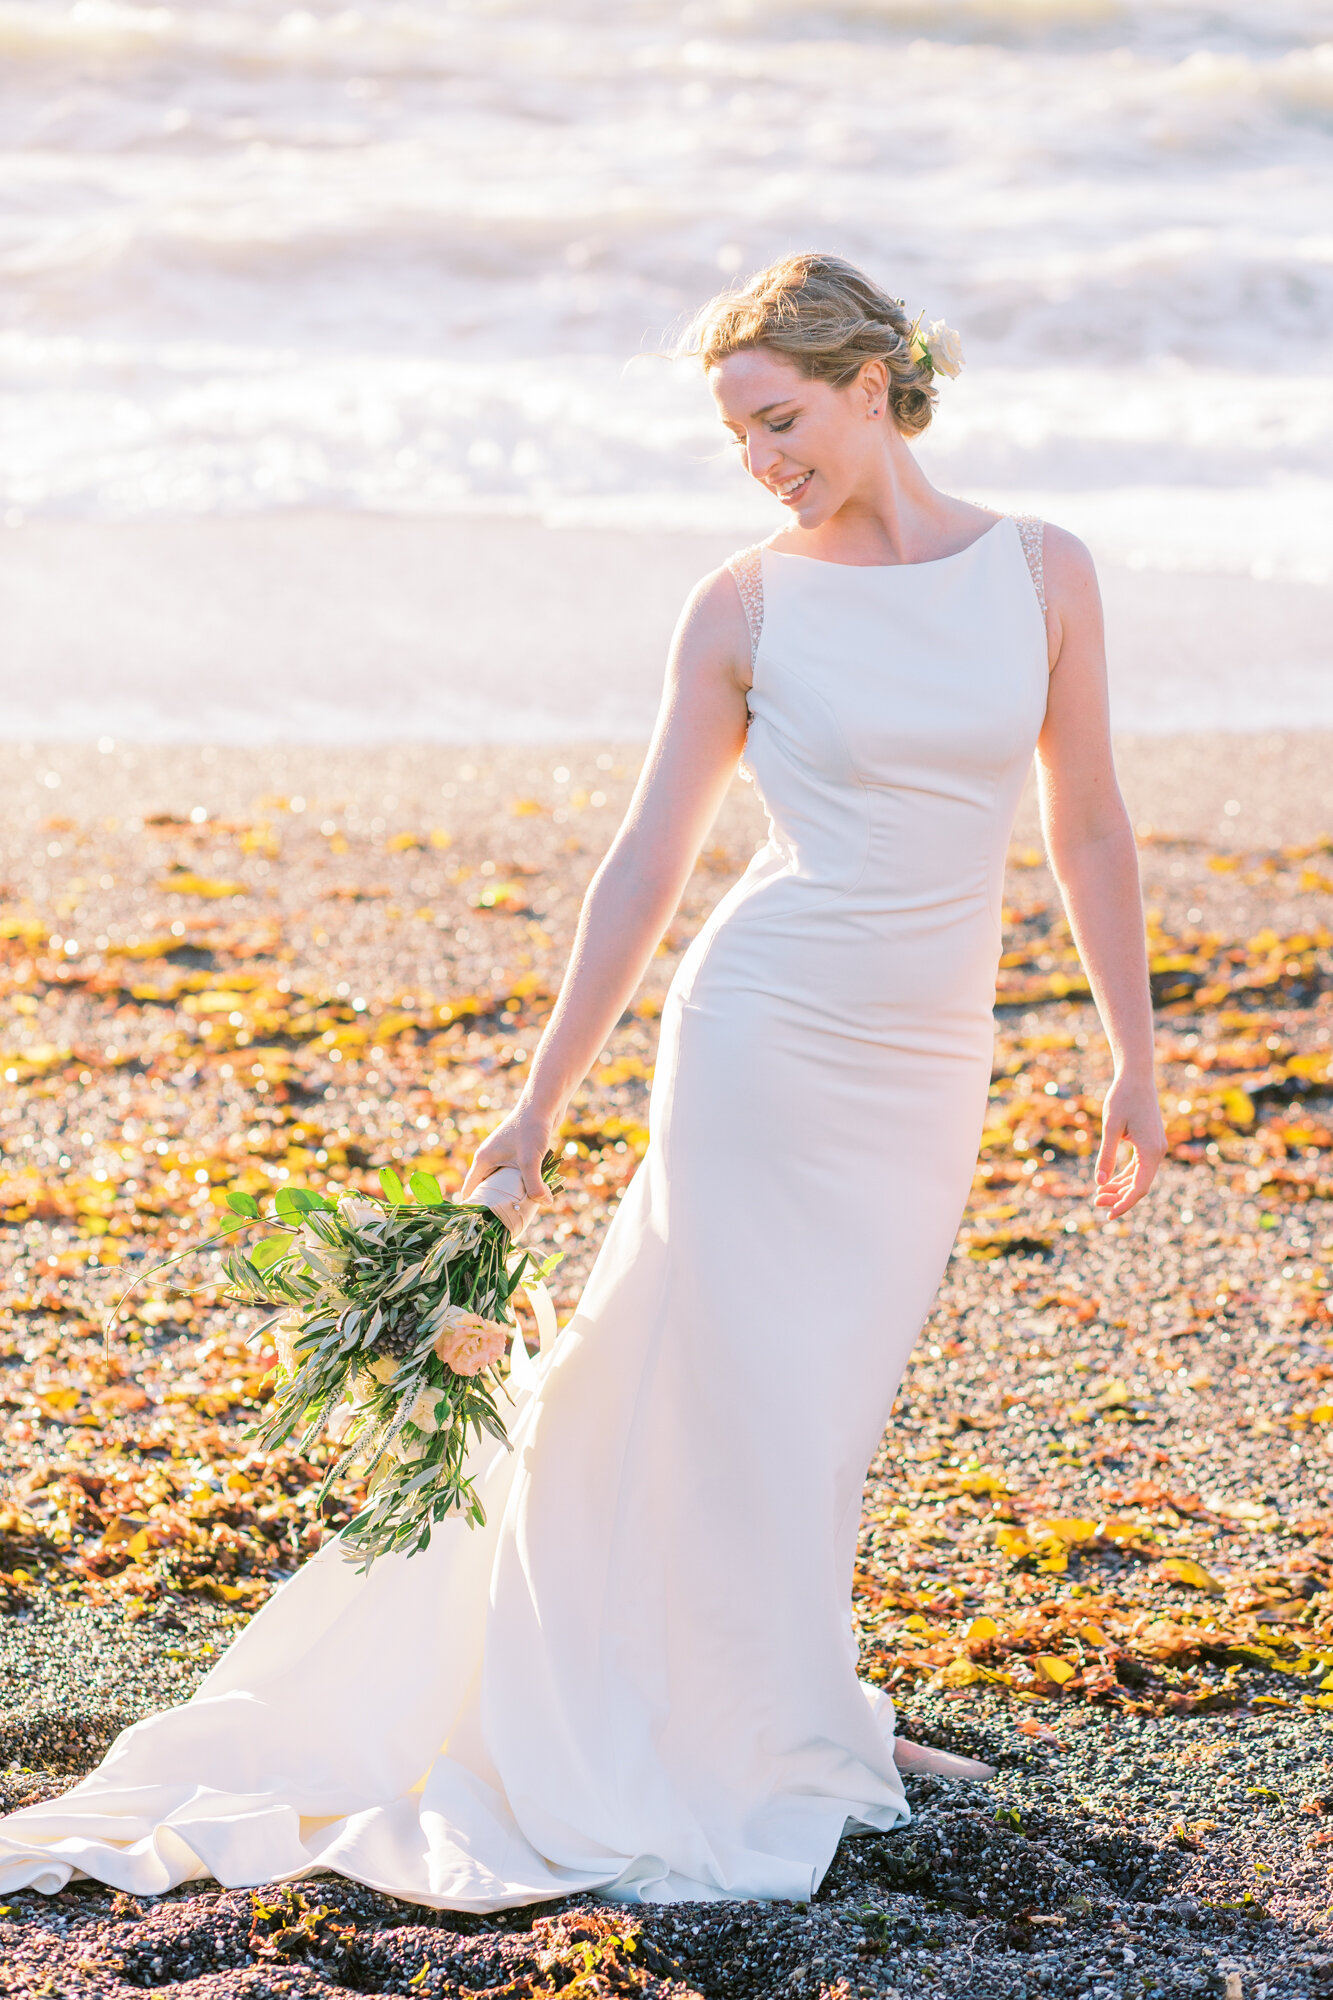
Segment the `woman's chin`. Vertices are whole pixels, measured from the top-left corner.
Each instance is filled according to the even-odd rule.
[[[787,514],[787,527],[792,528],[821,528],[829,518],[832,509],[821,505],[817,491],[810,494],[797,494],[793,500],[783,500],[783,514]]]
[[[810,517],[818,512],[818,502],[816,481],[812,474],[805,488],[789,497],[779,497],[781,507],[791,526],[808,526],[812,524]]]
[[[788,518],[788,527],[799,528],[808,532],[822,526],[832,515],[835,510],[826,505],[821,505],[817,497],[807,501],[799,501],[794,504],[784,502],[784,511]]]

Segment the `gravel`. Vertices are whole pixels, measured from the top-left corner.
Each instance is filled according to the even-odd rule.
[[[1111,1228],[1091,1221],[1084,1159],[1053,1149],[1036,1173],[979,1191],[867,1489],[857,1601],[865,1671],[890,1687],[915,1737],[990,1759],[1000,1774],[984,1786],[913,1777],[909,1828],[845,1840],[812,1905],[729,1903],[636,1909],[579,1901],[477,1919],[430,1912],[332,1877],[250,1891],[201,1884],[143,1903],[82,1881],[51,1900],[24,1892],[0,1908],[0,1995],[233,2000],[242,1995],[617,1993],[1024,2000],[1050,1995],[1296,2000],[1333,1993],[1333,1713],[1299,1655],[1327,1629],[1333,1556],[1327,1403],[1333,1359],[1327,1288],[1333,1224],[1326,1197],[1264,1181],[1277,1093],[1232,1145],[1176,1149],[1151,1202]],[[581,745],[564,751],[336,753],[0,751],[13,903],[81,942],[198,926],[198,905],[169,890],[171,862],[236,877],[219,963],[249,964],[383,999],[405,988],[478,992],[515,968],[554,980],[580,892],[633,778],[633,752]],[[5,1465],[27,1516],[0,1532],[9,1611],[0,1617],[0,1799],[6,1810],[61,1791],[134,1718],[185,1698],[258,1598],[318,1537],[305,1471],[287,1476],[280,1546],[234,1512],[236,1605],[143,1571],[132,1595],[68,1582],[100,1515],[57,1531],[40,1479],[117,1464],[136,1477],[175,1465],[228,1310],[210,1297],[136,1331],[123,1351],[149,1401],[139,1413],[57,1416],[40,1401],[42,1370],[84,1368],[108,1288],[77,1217],[52,1212],[10,1225]],[[120,1144],[127,1088],[149,1090],[170,1138],[272,1163],[298,1116],[371,1161],[431,1145],[458,1159],[505,1101],[522,1018],[489,1020],[470,1040],[466,1092],[445,1066],[425,1080],[407,1046],[267,1089],[153,1052],[153,1008],[114,1032],[145,1037],[135,1071],[40,1074],[0,1127],[10,1174],[23,1138],[41,1129],[51,1185],[71,1133]],[[1150,900],[1168,931],[1318,930],[1330,862],[1282,851],[1321,832],[1326,745],[1250,745],[1243,763],[1197,740],[1127,746],[1124,763]],[[559,1297],[571,1303],[634,1155],[653,1037],[651,1010],[626,1022],[581,1114],[587,1141],[543,1237],[564,1250]],[[1191,1035],[1268,1038],[1297,1053],[1327,1050],[1333,998],[1324,974],[1233,1002],[1234,1020],[1177,1002],[1162,1011],[1169,1089],[1184,1090]],[[1104,1081],[1104,1056],[1086,1003],[1046,999],[1002,1012],[999,1052],[1071,1099]],[[737,788],[649,984],[659,992],[692,929],[754,844],[754,797]],[[50,979],[10,1026],[10,1043],[90,1044],[108,1032],[92,992],[61,992]],[[996,1519],[1024,1528],[1050,1517],[1136,1523],[1134,1541],[1088,1533],[1059,1568],[996,1554]],[[245,1460],[246,1393],[201,1399],[190,1459],[219,1485]],[[1043,867],[1020,855],[1009,889],[1017,931],[1039,935],[1054,889]],[[1032,1677],[1023,1619],[1047,1619],[1079,1673],[1062,1687]],[[504,875],[531,886],[524,909],[488,911],[471,899]],[[170,1217],[145,1217],[121,1248],[160,1251]],[[1116,1626],[1114,1648],[1071,1639],[1078,1617]],[[1174,1558],[1202,1564],[1216,1588],[1182,1585],[1163,1565]],[[1314,1091],[1300,1112],[1327,1127],[1333,1091]],[[48,1256],[62,1269],[58,1301],[37,1286]],[[973,1657],[1011,1682],[953,1675]],[[994,1618],[999,1641],[968,1640],[976,1619]]]

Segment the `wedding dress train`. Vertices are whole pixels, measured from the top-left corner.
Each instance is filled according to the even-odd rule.
[[[140,1894],[206,1874],[242,1886],[327,1868],[424,1905],[485,1911],[586,1890],[633,1898],[810,1897],[847,1825],[887,1829],[907,1817],[888,1698],[857,1681],[848,1607],[861,1492],[906,1360],[941,1278],[972,1176],[988,1084],[1005,844],[1047,699],[1040,525],[1002,517],[965,550],[929,564],[855,568],[759,549],[732,561],[755,642],[748,762],[771,816],[770,837],[686,952],[663,1012],[648,1153],[617,1211],[576,1315],[520,1389],[510,1452],[493,1449],[480,1474],[487,1527],[450,1523],[421,1557],[382,1559],[362,1576],[332,1542],[264,1606],[187,1703],[124,1731],[100,1767],[66,1794],[0,1820],[0,1889],[57,1889],[77,1871]]]

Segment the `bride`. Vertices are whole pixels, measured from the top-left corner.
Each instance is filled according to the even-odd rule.
[[[593,1890],[623,1900],[810,1897],[845,1830],[890,1828],[908,1817],[901,1767],[976,1767],[896,1740],[891,1702],[858,1681],[849,1614],[862,1481],[948,1258],[973,1172],[988,1086],[1004,857],[1019,793],[1036,748],[1049,850],[1115,1060],[1096,1172],[1096,1206],[1117,1218],[1143,1196],[1163,1155],[1135,849],[1111,763],[1098,589],[1087,550],[1064,530],[997,514],[934,489],[908,444],[931,421],[935,372],[956,372],[956,335],[923,344],[900,304],[837,257],[788,257],[703,310],[690,342],[749,472],[787,508],[788,524],[697,586],[676,630],[660,719],[630,811],[586,897],[567,977],[519,1103],[476,1154],[466,1190],[507,1166],[539,1197],[541,1159],[670,920],[705,834],[742,756],[771,816],[768,840],[685,953],[663,1012],[647,1155],[619,1208],[576,1315],[541,1362],[503,1450],[479,1464],[486,1528],[451,1522],[421,1557],[384,1557],[362,1576],[332,1542],[266,1605],[185,1705],[133,1726],[73,1791],[0,1821],[0,1888],[58,1889],[77,1871],[140,1894],[206,1875],[236,1886],[329,1869],[424,1905],[482,1911]]]

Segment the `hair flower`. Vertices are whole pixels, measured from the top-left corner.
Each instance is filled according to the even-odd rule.
[[[920,315],[911,332],[911,348],[914,358],[933,373],[956,379],[964,363],[960,334],[942,319],[932,322],[922,331]]]

